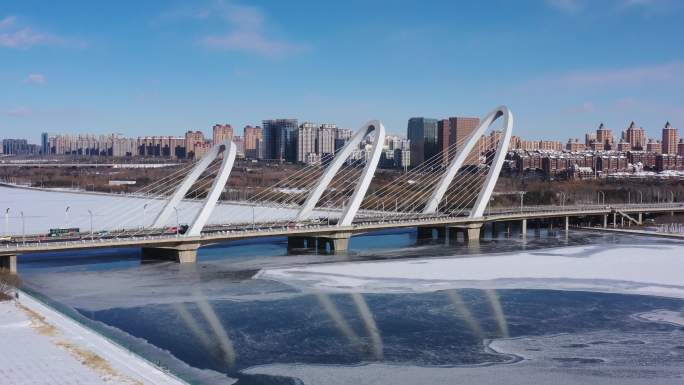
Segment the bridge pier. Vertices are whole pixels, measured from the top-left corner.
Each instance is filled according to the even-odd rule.
[[[146,247],[142,248],[142,255],[144,259],[172,260],[182,264],[187,263],[196,263],[197,259],[197,251],[200,247],[200,243],[183,243],[175,246],[153,247]]]
[[[523,219],[521,225],[521,236],[524,238],[526,238],[527,234],[527,219]]]
[[[644,213],[640,212],[638,214],[638,221],[640,225],[643,225],[643,214]]]
[[[451,228],[457,233],[463,231],[465,243],[475,245],[479,244],[482,232],[482,223],[470,223],[472,224],[452,226]]]
[[[565,232],[567,233],[569,230],[569,216],[566,216],[565,219]]]
[[[17,255],[3,255],[5,256],[0,256],[0,270],[6,270],[13,274],[16,274],[17,270]]]
[[[317,244],[318,250],[323,252],[327,252],[329,247],[330,252],[333,253],[344,252],[348,251],[349,242],[351,235],[350,233],[335,233],[316,237]]]
[[[603,228],[607,228],[608,226],[608,216],[609,215],[605,214],[603,216]]]

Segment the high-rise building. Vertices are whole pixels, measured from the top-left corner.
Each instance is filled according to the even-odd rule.
[[[49,135],[46,131],[41,134],[41,154],[44,155],[48,155],[51,153],[49,143]]]
[[[678,132],[676,128],[672,127],[668,120],[662,131],[662,154],[677,154]]]
[[[336,151],[340,150],[351,137],[352,135],[352,130],[348,129],[339,128],[336,130],[335,145],[335,151]]]
[[[297,160],[297,141],[298,123],[296,119],[277,119],[275,120],[264,120],[262,125],[263,129],[264,147],[264,158],[268,159],[283,160],[294,162]]]
[[[657,141],[653,139],[649,139],[647,143],[646,151],[658,154],[662,154],[662,146],[660,141]]]
[[[596,131],[596,141],[603,144],[604,150],[611,150],[613,146],[614,139],[611,130],[606,127],[602,122]]]
[[[625,131],[624,136],[624,140],[630,144],[632,150],[637,151],[644,150],[646,143],[646,136],[642,127],[637,127],[633,120]]]
[[[185,137],[185,141],[186,157],[190,158],[198,159],[201,158],[200,152],[203,155],[205,151],[203,147],[205,146],[205,141],[204,134],[200,131],[190,131],[192,130],[186,132]]]
[[[440,152],[438,133],[437,120],[423,117],[414,117],[409,119],[407,130],[407,136],[411,143],[411,166],[414,167],[433,157]]]
[[[449,148],[452,143],[450,139],[451,133],[450,127],[450,123],[449,119],[443,119],[438,121],[438,138],[439,148],[442,153],[442,164],[449,164],[450,156],[456,152],[454,151],[450,151]]]
[[[304,122],[298,127],[297,144],[297,161],[302,163],[309,159],[313,159],[309,154],[316,154],[316,146],[318,130],[318,125],[310,122]]]
[[[449,138],[449,145],[451,149],[449,157],[453,157],[464,146],[467,139],[478,127],[480,123],[479,118],[473,117],[450,117],[449,120],[450,133]],[[480,151],[486,147],[486,143],[480,140],[479,144],[474,147],[466,160],[466,164],[473,164],[479,162]]]
[[[236,135],[234,135],[232,140],[233,142],[236,146],[236,156],[239,158],[245,158],[245,144],[244,137]]]
[[[215,124],[212,129],[212,137],[213,145],[216,145],[224,141],[232,141],[234,136],[234,132],[232,126],[229,124]]]
[[[335,124],[325,123],[319,127],[316,147],[316,151],[318,155],[322,158],[326,158],[335,153],[336,150],[335,145],[335,140],[337,136],[337,127]]]
[[[592,146],[593,142],[595,142],[597,138],[595,133],[588,133],[586,134],[585,135],[585,148],[589,148]]]
[[[618,144],[617,146],[617,150],[622,152],[626,152],[631,151],[631,143],[627,141],[623,138]]]
[[[244,127],[244,135],[245,157],[252,159],[261,159],[262,155],[259,150],[261,150],[263,146],[263,141],[262,130],[260,126],[254,127],[249,125]]]
[[[569,139],[566,145],[566,150],[570,151],[571,152],[576,152],[583,151],[585,148],[585,144],[581,143],[578,138],[572,139],[573,138]]]
[[[678,155],[683,156],[684,156],[684,139],[680,139],[678,143]]]

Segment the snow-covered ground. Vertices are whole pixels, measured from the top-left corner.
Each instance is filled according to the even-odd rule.
[[[61,191],[49,191],[25,188],[13,188],[0,186],[0,209],[1,233],[5,233],[5,213],[8,208],[8,225],[10,234],[38,234],[47,233],[50,228],[65,227],[78,227],[85,231],[89,230],[91,217],[88,210],[92,211],[93,230],[129,228],[136,228],[143,225],[150,226],[166,201],[156,199],[149,199],[103,194]],[[290,208],[265,207],[220,203],[215,209],[209,220],[209,224],[243,223],[262,222],[273,220],[291,220],[297,215],[297,210]],[[198,201],[183,201],[178,208],[178,222],[182,224],[191,223],[202,204]],[[166,224],[173,227],[176,223],[175,212]],[[312,217],[328,215],[317,211]],[[330,217],[339,215],[333,212]],[[23,222],[21,215],[22,211],[24,216]]]
[[[12,301],[0,302],[0,363],[0,383],[17,385],[60,384],[185,384],[185,382],[167,373],[53,310],[45,306],[27,295],[21,294],[18,302]]]
[[[573,290],[650,295],[684,298],[684,243],[664,242],[659,244],[637,245],[624,245],[618,244],[581,246],[497,254],[389,261],[324,264],[289,268],[267,269],[260,271],[256,278],[277,280],[305,290],[310,289],[337,292],[421,292],[460,288],[504,289],[508,288]]]

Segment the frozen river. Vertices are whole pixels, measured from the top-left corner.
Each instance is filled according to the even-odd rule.
[[[479,249],[433,244],[417,244],[412,230],[353,236],[349,255],[287,255],[284,238],[243,241],[199,249],[199,264],[185,267],[172,263],[141,263],[136,251],[87,252],[22,258],[19,267],[26,288],[42,295],[66,313],[196,384],[418,384],[597,384],[678,384],[684,380],[684,279],[682,275],[683,242],[590,233],[541,233],[541,237],[485,239]]]

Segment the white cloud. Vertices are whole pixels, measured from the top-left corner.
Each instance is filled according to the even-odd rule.
[[[272,57],[281,56],[306,50],[307,46],[294,44],[286,41],[267,38],[257,31],[242,31],[238,30],[222,35],[206,36],[200,40],[204,46],[212,48],[233,51],[237,51],[253,53]]]
[[[590,87],[605,86],[625,86],[642,84],[667,83],[677,82],[681,83],[684,78],[684,62],[679,61],[653,65],[590,71],[581,71],[573,72],[562,75],[557,78],[557,82],[568,86],[575,87],[592,86]]]
[[[30,108],[26,107],[16,107],[6,112],[6,115],[12,117],[27,117],[31,115],[32,115],[32,111]]]
[[[42,85],[46,83],[46,77],[42,74],[29,74],[27,78],[26,77],[26,82],[30,84]]]
[[[8,16],[0,20],[0,30],[2,30],[13,26],[15,23],[16,18],[13,16]]]
[[[38,31],[31,26],[19,25],[15,16],[8,16],[0,20],[0,47],[15,49],[26,49],[40,45],[53,45],[64,46],[83,47],[84,43],[76,39],[67,38],[51,34]]]
[[[191,19],[206,22],[214,19],[223,23],[225,31],[219,33],[207,34],[197,39],[201,45],[211,49],[250,53],[268,57],[278,57],[301,52],[308,49],[308,45],[291,42],[282,38],[273,37],[273,33],[267,30],[268,18],[261,8],[239,4],[229,1],[216,0],[202,7],[177,9],[162,15],[162,19],[173,20]]]

